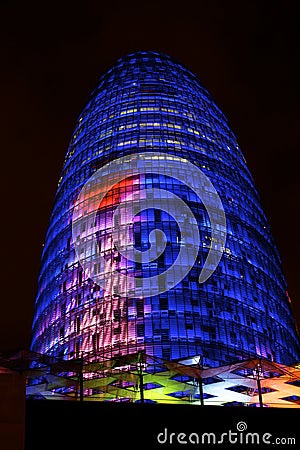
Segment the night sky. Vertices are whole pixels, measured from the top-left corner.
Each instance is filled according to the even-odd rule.
[[[120,57],[137,50],[151,50],[164,52],[176,58],[198,76],[229,120],[253,176],[280,252],[294,311],[300,326],[300,300],[299,227],[298,218],[300,186],[299,165],[300,96],[299,29],[300,18],[296,8],[297,1],[282,2],[270,1],[245,2],[225,1],[198,1],[180,2],[180,8],[173,2],[105,2],[45,2],[2,0],[0,8],[1,88],[1,209],[2,213],[0,351],[30,347],[30,332],[42,247],[47,228],[60,171],[76,119],[100,75]]]

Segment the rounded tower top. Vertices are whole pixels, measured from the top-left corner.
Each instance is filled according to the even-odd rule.
[[[32,349],[36,351],[73,359],[85,352],[115,356],[143,350],[148,354],[166,359],[175,359],[202,356],[206,365],[224,364],[251,356],[261,356],[283,363],[291,363],[299,358],[299,342],[287,294],[287,289],[278,252],[246,162],[225,116],[196,76],[181,64],[169,56],[156,52],[140,51],[121,58],[101,77],[77,120],[60,178],[43,252],[33,327]],[[93,248],[97,247],[104,265],[93,264],[90,271],[103,273],[108,281],[105,287],[97,285],[83,269],[75,252],[72,225],[74,206],[82,189],[98,170],[117,160],[131,158],[138,154],[167,155],[186,167],[190,163],[203,172],[220,197],[226,215],[227,235],[223,254],[217,269],[207,281],[199,284],[199,277],[210,250],[215,244],[211,222],[203,201],[181,180],[164,173],[136,173],[120,181],[107,192],[93,221],[79,230],[78,239],[92,243],[90,249],[82,254],[88,259]],[[190,264],[188,255],[185,261],[184,277],[179,283],[165,282],[157,295],[131,298],[126,289],[133,282],[138,288],[141,278],[150,278],[170,269],[182,248],[197,247],[195,263]],[[185,213],[174,217],[153,204],[153,198],[168,190],[182,201],[192,213],[199,230],[199,242],[195,243],[191,237],[182,237],[180,226],[187,218]],[[147,252],[155,234],[158,243],[163,233],[165,246],[153,261],[132,261],[121,253],[120,241],[142,253]],[[151,197],[152,206],[142,209],[134,203]],[[112,272],[122,274],[122,283],[113,282]],[[89,191],[90,196],[97,204],[95,191]],[[115,224],[121,224],[116,241]]]

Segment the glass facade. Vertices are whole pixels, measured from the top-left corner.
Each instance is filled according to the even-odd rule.
[[[69,359],[80,357],[86,353],[102,354],[110,357],[143,351],[147,354],[169,360],[200,355],[204,365],[215,366],[259,355],[273,361],[290,364],[300,359],[299,342],[279,255],[246,162],[224,115],[195,75],[168,56],[152,52],[137,52],[120,60],[102,76],[78,119],[63,166],[44,247],[33,324],[32,350]],[[129,298],[121,286],[111,285],[103,289],[89,278],[78,261],[72,240],[72,217],[74,205],[83,186],[98,169],[117,158],[144,152],[166,153],[189,161],[201,169],[214,186],[223,204],[227,223],[227,236],[224,253],[216,271],[205,283],[199,284],[198,279],[211,244],[211,224],[204,205],[189,187],[172,177],[150,173],[134,175],[116,184],[106,195],[99,206],[96,223],[88,233],[96,233],[100,252],[107,263],[107,270],[118,269],[133,281],[139,277],[149,277],[165,272],[174,262],[183,243],[175,218],[160,209],[150,208],[136,214],[130,232],[136,249],[143,251],[149,249],[149,235],[153,229],[163,230],[167,240],[164,252],[151,263],[127,261],[118,251],[114,243],[112,229],[112,214],[121,203],[130,210],[134,197],[151,188],[164,189],[181,198],[194,214],[198,224],[200,244],[195,264],[181,282],[157,295],[141,298]]]

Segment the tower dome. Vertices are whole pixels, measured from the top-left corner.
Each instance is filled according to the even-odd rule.
[[[100,79],[77,120],[60,177],[42,257],[33,324],[32,351],[73,359],[85,353],[105,354],[109,357],[143,351],[150,355],[172,360],[200,355],[206,365],[214,366],[258,355],[281,363],[290,364],[300,359],[299,342],[278,252],[246,162],[226,118],[209,93],[194,74],[171,57],[154,52],[138,52],[120,59]],[[117,182],[104,196],[97,213],[95,223],[85,234],[97,236],[98,250],[106,262],[106,270],[123,272],[128,282],[161,274],[172,267],[182,247],[190,245],[182,238],[178,224],[173,216],[151,202],[149,208],[137,211],[128,226],[134,248],[142,253],[149,249],[151,232],[160,229],[165,235],[164,251],[151,261],[125,261],[114,241],[112,217],[118,206],[129,207],[137,196],[139,201],[151,189],[169,191],[183,202],[196,220],[199,236],[195,261],[183,278],[169,288],[165,286],[155,295],[127,295],[117,285],[100,285],[84,269],[76,251],[72,227],[74,208],[82,189],[96,172],[119,159],[148,153],[192,164],[204,174],[217,192],[224,209],[227,233],[222,256],[215,270],[205,282],[199,283],[199,277],[213,243],[211,218],[202,201],[183,180],[176,179],[166,173],[135,173]]]

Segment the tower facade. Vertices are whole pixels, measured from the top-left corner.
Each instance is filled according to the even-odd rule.
[[[43,252],[33,324],[32,350],[66,358],[77,358],[86,352],[111,356],[142,351],[168,360],[202,355],[204,364],[214,366],[258,355],[288,365],[300,359],[299,342],[279,255],[246,162],[224,115],[195,75],[168,56],[152,52],[137,52],[120,60],[102,76],[79,117],[67,153],[59,182]],[[149,235],[154,229],[164,231],[165,250],[152,262],[125,261],[114,242],[112,215],[121,204],[130,207],[134,198],[149,189],[168,190],[181,199],[193,213],[199,230],[199,245],[195,262],[183,279],[169,289],[165,287],[157,295],[133,297],[116,285],[99,286],[83,268],[75,251],[72,224],[74,207],[83,186],[100,169],[119,158],[147,152],[170,155],[193,164],[201,170],[211,182],[220,197],[226,217],[227,235],[222,257],[214,273],[202,284],[198,280],[209,250],[213,246],[210,219],[202,201],[182,182],[167,175],[154,173],[134,174],[118,182],[107,192],[99,206],[95,224],[84,235],[96,235],[100,253],[106,262],[106,271],[118,270],[134,282],[135,278],[159,275],[173,265],[181,246],[186,246],[174,217],[152,204],[150,208],[137,212],[129,227],[134,247],[141,252],[149,250]]]

